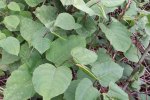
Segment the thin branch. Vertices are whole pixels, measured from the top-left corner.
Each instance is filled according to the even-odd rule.
[[[129,78],[128,79],[126,84],[125,84],[123,89],[124,89],[125,91],[128,86],[130,82],[135,75],[139,70],[141,66],[142,63],[150,50],[150,41],[149,44],[147,48],[146,48],[144,53],[139,60],[136,67],[132,72]]]
[[[129,8],[132,1],[133,0],[128,0],[128,2],[125,7],[122,11],[118,18],[118,20],[122,20],[121,19],[124,15],[125,13],[128,9]]]

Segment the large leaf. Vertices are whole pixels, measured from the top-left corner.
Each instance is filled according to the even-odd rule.
[[[15,2],[11,2],[8,4],[8,8],[13,11],[20,11],[20,6]]]
[[[41,23],[34,21],[31,19],[26,18],[22,18],[21,20],[21,24],[20,29],[21,35],[29,44],[30,46],[31,44],[33,34],[40,34],[38,33],[43,34],[44,34],[48,31],[47,30]]]
[[[3,22],[7,28],[11,31],[14,31],[16,29],[20,22],[20,18],[19,20],[18,16],[14,15],[9,15],[11,16],[7,16],[5,17]]]
[[[4,91],[4,100],[26,100],[33,96],[35,92],[34,89],[32,82],[31,76],[29,72],[28,73],[28,68],[26,64],[23,65],[17,70],[12,73],[8,80],[6,84],[6,89]]]
[[[92,71],[98,79],[101,85],[102,84],[104,86],[108,86],[110,82],[115,82],[119,80],[122,76],[123,72],[123,68],[114,62],[112,61],[107,61],[109,62],[100,63],[96,63],[92,64]]]
[[[125,26],[123,26],[120,22],[116,21],[118,22],[112,22],[109,28],[108,28],[102,24],[100,24],[100,26],[102,30],[105,34],[107,38],[110,42],[113,47],[118,51],[126,52],[129,48],[131,44],[130,33]]]
[[[46,58],[50,61],[54,63],[59,66],[60,65],[64,63],[65,61],[70,59],[71,57],[71,50],[74,48],[79,46],[84,47],[86,46],[86,42],[84,37],[76,36],[73,36],[75,35],[69,37],[65,40],[60,39],[60,38],[52,42],[51,47],[47,52],[46,54]]]
[[[124,0],[101,0],[102,4],[107,7],[113,7],[118,6],[124,3],[126,1]]]
[[[20,43],[16,38],[12,37],[7,37],[7,38],[0,41],[0,47],[1,47],[7,52],[13,55],[18,55],[18,54],[20,50]]]
[[[139,50],[133,45],[132,44],[129,50],[126,50],[128,51],[124,53],[125,57],[129,58],[127,59],[133,62],[138,62],[141,57],[141,54]]]
[[[95,88],[93,86],[92,80],[91,82],[89,79],[85,78],[82,80],[81,80],[76,89],[75,96],[75,100],[97,100],[98,99],[100,95],[99,91]]]
[[[128,94],[123,91],[118,85],[112,82],[109,84],[109,90],[107,95],[111,98],[113,99],[122,100],[129,100],[128,95]]]
[[[35,12],[36,17],[48,28],[50,27],[51,22],[55,20],[57,11],[54,7],[50,6],[46,6],[44,5],[42,6],[37,8]]]
[[[32,7],[34,7],[38,5],[40,3],[45,1],[43,0],[25,0],[28,5]]]
[[[33,76],[32,80],[34,85],[34,87],[37,93],[39,93],[42,97],[43,95],[43,100],[48,100],[65,92],[65,91],[68,87],[71,81],[72,77],[72,75],[70,69],[66,67],[61,67],[55,68],[53,65],[49,64],[43,64],[41,65],[35,69],[34,73],[33,71]]]
[[[72,48],[71,55],[74,57],[72,58],[76,61],[74,62],[85,65],[92,63],[94,63],[97,59],[97,54],[94,52],[85,48],[81,47],[77,47],[73,49]]]
[[[65,30],[69,30],[76,29],[80,28],[82,26],[79,24],[75,23],[75,21],[72,15],[71,15],[67,13],[62,13],[58,15],[54,25],[61,28]]]

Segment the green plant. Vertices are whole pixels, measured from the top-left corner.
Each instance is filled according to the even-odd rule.
[[[1,77],[8,76],[6,84],[1,85],[1,95],[4,96],[3,100],[25,100],[29,99],[34,100],[38,99],[49,100],[128,100],[132,98],[134,100],[134,95],[130,95],[132,91],[141,91],[141,85],[147,85],[147,82],[141,80],[140,76],[145,75],[146,66],[150,63],[147,55],[150,48],[150,15],[148,7],[145,5],[149,4],[149,0],[0,0],[0,51],[1,55],[0,66],[0,73]],[[143,99],[143,95],[140,95]]]

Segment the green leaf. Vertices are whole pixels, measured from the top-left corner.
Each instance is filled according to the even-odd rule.
[[[129,59],[128,60],[132,61],[133,62],[138,62],[141,57],[141,54],[139,50],[133,45],[130,45],[132,46],[128,49],[130,50],[126,50],[128,51],[124,53],[125,57]]]
[[[18,54],[20,50],[20,43],[16,38],[12,37],[7,37],[7,38],[0,41],[0,47],[1,47],[7,52],[13,55],[18,55]]]
[[[32,44],[34,47],[35,48],[41,53],[39,54],[42,54],[47,50],[50,48],[50,43],[51,43],[49,39],[47,38],[35,38],[32,42]]]
[[[138,9],[135,2],[133,0],[129,8],[126,12],[124,16],[123,15],[123,19],[128,20],[134,20],[138,13]]]
[[[146,34],[150,35],[150,23],[146,24],[145,28]]]
[[[105,34],[107,38],[110,42],[113,47],[118,51],[126,52],[130,47],[131,44],[130,33],[125,26],[123,26],[120,22],[116,21],[118,22],[112,22],[110,26],[108,27],[110,28],[108,28],[102,24],[99,24],[102,30]]]
[[[92,70],[93,74],[97,77],[101,85],[106,86],[108,86],[110,82],[115,82],[119,80],[122,76],[123,72],[123,68],[114,62],[113,61],[109,61],[109,62],[100,63],[96,63],[92,64]]]
[[[50,61],[54,63],[58,66],[64,63],[65,61],[70,59],[71,57],[71,50],[74,48],[79,46],[84,47],[86,46],[86,42],[84,37],[76,36],[73,36],[75,35],[69,37],[65,40],[60,39],[60,38],[52,42],[51,47],[46,53],[46,58]]]
[[[58,15],[54,25],[55,26],[59,27],[65,30],[69,30],[76,29],[80,28],[82,26],[79,24],[75,23],[75,21],[73,17],[73,16],[68,13],[62,13]]]
[[[20,29],[21,35],[29,44],[31,47],[31,43],[33,36],[32,38],[33,34],[40,34],[39,33],[44,35],[47,31],[47,30],[41,23],[34,21],[31,19],[26,18],[22,18],[21,20],[21,24]],[[35,36],[37,35],[33,35]]]
[[[72,55],[74,60],[75,60],[75,62],[80,64],[87,65],[93,63],[97,60],[97,54],[94,52],[85,48],[81,47],[77,47],[73,49],[72,48],[71,55]]]
[[[52,6],[47,6],[43,5],[43,6],[37,8],[35,12],[34,12],[37,18],[48,28],[51,26],[49,26],[52,21],[54,21],[57,16],[56,15],[57,11],[56,8],[55,8]]]
[[[49,64],[43,64],[41,65],[35,69],[34,73],[33,71],[33,76],[32,80],[34,85],[34,87],[37,93],[39,93],[42,97],[43,95],[43,100],[48,100],[61,94],[65,92],[66,88],[67,89],[70,84],[72,77],[71,70],[70,72],[69,68],[65,67],[61,67],[55,68],[53,65]]]
[[[7,5],[10,10],[15,11],[20,11],[20,7],[19,4],[18,4],[15,2],[11,2]]]
[[[81,80],[73,80],[66,91],[65,91],[64,95],[64,99],[67,100],[75,100],[75,96],[76,88]]]
[[[12,55],[3,50],[2,53],[2,59],[0,63],[3,64],[10,64],[15,62],[19,60],[20,58],[18,56],[14,55]]]
[[[87,17],[86,20],[84,20],[82,19],[80,23],[82,26],[81,28],[77,29],[76,30],[77,33],[82,36],[88,37],[92,35],[96,30],[96,25],[94,21],[91,17]]]
[[[25,1],[29,6],[34,7],[38,5],[40,3],[45,1],[43,0],[25,0]]]
[[[131,75],[131,74],[133,70],[133,69],[130,65],[123,63],[119,64],[124,68],[123,73],[123,77],[121,78],[126,79]]]
[[[11,16],[7,16],[5,17],[3,22],[8,29],[8,30],[13,31],[16,29],[20,22],[20,18],[19,20],[18,16],[14,15],[9,15]]]
[[[7,38],[6,37],[6,35],[0,31],[0,40]]]
[[[100,95],[99,91],[95,88],[93,86],[92,80],[91,82],[89,79],[85,78],[82,80],[81,80],[76,89],[75,96],[75,100],[97,100],[98,99]]]
[[[0,0],[0,9],[2,9],[6,7],[6,2],[4,0]]]
[[[111,98],[113,99],[122,100],[129,100],[128,95],[128,94],[123,91],[118,85],[112,82],[109,84],[109,90],[107,95]]]
[[[13,72],[7,81],[6,85],[6,89],[4,91],[4,100],[26,100],[33,96],[35,92],[34,89],[32,82],[31,76],[29,72],[28,73],[28,69],[27,65],[23,64],[25,65],[23,65],[17,70]]]
[[[61,0],[62,4],[65,5],[72,5],[78,9],[87,13],[91,16],[94,15],[96,15],[94,11],[90,8],[88,7],[84,1],[85,0]]]
[[[144,100],[148,99],[149,100],[150,99],[150,95],[149,97],[147,94],[140,94],[140,100]]]
[[[120,5],[124,3],[126,1],[124,0],[112,0],[114,1],[110,0],[101,0],[101,2],[104,6],[109,7],[115,7]]]
[[[63,5],[72,5],[74,1],[75,0],[60,0]]]
[[[112,61],[111,57],[107,54],[106,49],[100,48],[97,53],[98,57],[97,62],[102,63],[109,61]]]

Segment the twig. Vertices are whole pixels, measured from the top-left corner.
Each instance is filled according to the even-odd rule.
[[[121,19],[124,15],[125,13],[128,9],[129,8],[132,1],[133,0],[128,0],[128,2],[125,7],[120,14],[118,18],[118,20],[122,20]]]
[[[149,44],[147,48],[146,48],[144,53],[139,60],[136,67],[132,72],[129,78],[128,79],[126,84],[125,84],[123,89],[124,89],[125,91],[128,86],[130,82],[135,75],[139,70],[142,63],[150,50],[150,41]]]

